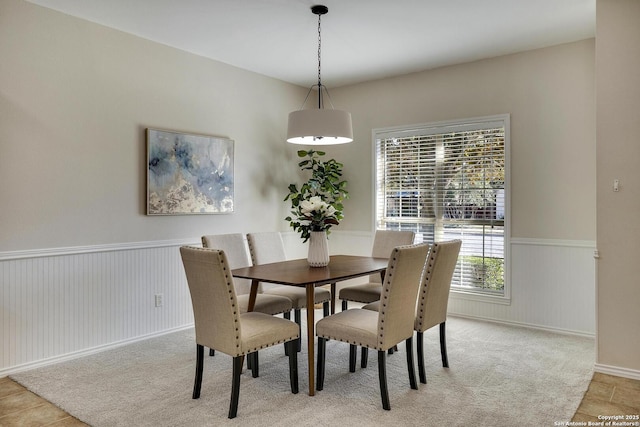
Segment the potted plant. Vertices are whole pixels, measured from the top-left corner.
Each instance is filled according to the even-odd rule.
[[[349,197],[346,188],[347,182],[342,179],[342,164],[333,159],[324,161],[320,158],[327,153],[321,151],[309,150],[301,150],[297,152],[299,158],[307,158],[298,164],[302,171],[310,171],[311,175],[307,181],[298,188],[296,184],[290,184],[288,188],[289,192],[284,200],[291,200],[291,215],[285,218],[293,229],[301,234],[304,242],[309,241],[309,265],[314,266],[326,266],[329,261],[327,237],[332,226],[337,225],[343,218],[343,200]]]

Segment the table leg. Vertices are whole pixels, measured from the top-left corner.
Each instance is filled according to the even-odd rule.
[[[315,285],[313,284],[306,285],[307,309],[307,330],[308,352],[309,389],[309,396],[315,396],[315,374],[314,363],[315,323],[315,315],[314,311],[315,303],[315,291],[314,293]]]
[[[248,304],[247,311],[252,313],[253,309],[254,311],[257,294],[259,282],[258,280],[252,280],[251,289],[250,291]],[[244,364],[244,357],[243,355],[241,366]],[[247,365],[249,369],[249,361]]]
[[[335,314],[335,308],[336,290],[336,282],[330,283],[331,289],[330,291],[331,293],[330,314]]]
[[[251,283],[251,287],[248,304],[247,311],[252,313],[253,309],[254,311],[257,294],[258,289],[259,281],[254,279]]]

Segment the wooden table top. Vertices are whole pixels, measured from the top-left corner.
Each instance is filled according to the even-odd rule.
[[[275,283],[296,286],[305,286],[309,284],[321,285],[377,273],[386,269],[389,259],[361,256],[335,255],[330,257],[329,265],[325,267],[310,267],[306,259],[299,259],[235,269],[231,271],[234,277],[256,280],[269,283]]]

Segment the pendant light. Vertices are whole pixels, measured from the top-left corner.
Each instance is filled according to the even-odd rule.
[[[350,113],[348,112],[334,109],[328,90],[322,83],[321,78],[321,16],[328,12],[328,7],[321,5],[316,5],[311,7],[312,14],[318,15],[318,84],[311,86],[300,110],[289,113],[288,124],[287,141],[294,144],[317,145],[330,145],[347,143],[353,141],[353,133]],[[305,104],[314,87],[317,87],[318,95],[318,108],[304,109]],[[331,105],[331,109],[324,109],[323,90]]]

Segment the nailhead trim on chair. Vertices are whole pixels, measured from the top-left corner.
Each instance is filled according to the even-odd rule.
[[[229,279],[229,273],[228,275],[229,270],[226,264],[224,264],[223,269],[225,273],[226,284],[228,289],[228,293],[231,300],[231,306],[235,309],[237,305],[234,297],[232,288],[233,284]],[[238,333],[240,328],[236,326],[235,330],[236,334],[236,342],[237,340],[236,348],[240,348],[240,343],[239,341],[240,337]],[[237,326],[238,320],[237,318],[233,321]],[[236,316],[237,314],[237,310],[232,313]],[[225,251],[221,251],[222,253]],[[204,238],[203,241],[204,243]]]
[[[255,347],[246,351],[244,354],[250,353],[262,349],[275,345],[288,342],[299,338],[298,336],[292,336],[287,339],[277,341],[270,344],[266,344],[262,346],[258,347]],[[237,355],[241,355],[243,354],[239,354]]]
[[[328,340],[333,340],[363,347],[371,348],[373,350],[381,351],[384,350],[380,347],[368,347],[367,345],[360,342],[354,341],[345,340],[329,335],[318,335],[319,337],[324,338]]]
[[[418,317],[420,322],[424,319],[424,312],[425,300],[428,288],[428,284],[430,280],[433,266],[433,262],[438,249],[439,243],[434,243],[431,247],[429,258],[429,262],[427,268],[424,278],[424,282],[426,285],[422,287],[422,292],[420,296],[420,306],[419,313]]]
[[[394,248],[394,249],[390,257],[394,260],[390,265],[391,269],[385,273],[385,279],[387,286],[391,281],[392,276],[393,278],[393,270],[395,267],[395,262],[397,258],[398,248]],[[383,324],[385,320],[384,318],[386,305],[384,301],[388,300],[388,295],[389,291],[388,286],[386,287],[382,286],[385,292],[381,299],[381,306],[382,308],[380,312],[381,315],[380,319],[380,323]],[[383,343],[382,339],[383,335],[382,333],[378,336],[380,337],[379,346],[381,347],[376,350],[381,350]],[[380,331],[384,330],[384,326],[380,326]]]
[[[351,299],[346,301],[353,302],[354,302],[366,304],[371,303],[371,301],[365,301],[353,299]]]
[[[254,251],[252,250],[253,246],[251,241],[248,238],[247,240],[247,246],[248,244],[251,260],[253,265],[257,265],[256,259],[255,259],[254,255]]]

